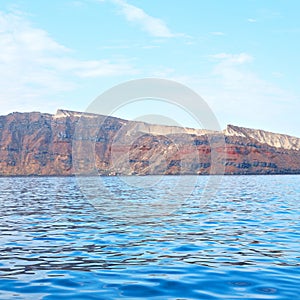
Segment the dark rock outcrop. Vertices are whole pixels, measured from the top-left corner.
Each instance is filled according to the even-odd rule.
[[[28,113],[13,113],[6,116],[0,116],[0,175],[4,176],[21,175],[72,175],[76,173],[84,175],[107,175],[188,174],[300,174],[300,139],[284,135],[229,125],[223,132],[219,132],[149,124],[124,120],[118,118],[60,110],[54,115],[36,112]]]

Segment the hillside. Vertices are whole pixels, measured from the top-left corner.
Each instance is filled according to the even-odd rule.
[[[112,117],[61,110],[54,115],[36,112],[28,113],[14,113],[0,117],[0,176],[25,175],[58,175],[89,174],[112,175],[122,174],[126,175],[169,174],[300,174],[300,139],[286,135],[228,125],[224,132],[213,132],[205,130],[148,124],[143,122],[128,121]]]

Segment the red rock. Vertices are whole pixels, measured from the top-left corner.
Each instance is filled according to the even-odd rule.
[[[207,174],[211,173],[242,174],[300,174],[300,139],[283,135],[268,132],[229,125],[225,131],[219,133],[193,129],[186,130],[182,128],[158,125],[152,125],[141,122],[133,122],[111,117],[59,110],[56,115],[44,114],[38,112],[26,113],[14,113],[0,117],[0,175],[4,176],[21,175],[58,175],[91,174],[110,175],[123,174],[128,175],[137,174],[141,175],[154,174]]]

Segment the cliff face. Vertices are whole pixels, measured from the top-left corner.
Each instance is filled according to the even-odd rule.
[[[300,139],[294,137],[257,130],[228,125],[227,129],[222,133],[168,126],[154,125],[141,122],[133,122],[111,117],[59,110],[55,115],[43,114],[38,112],[28,113],[15,113],[0,117],[0,175],[73,175],[73,173],[110,175],[123,174],[129,175],[136,174],[142,175],[151,174],[216,174],[225,172],[227,174],[279,174],[300,173]]]
[[[281,148],[291,150],[300,150],[300,139],[292,136],[281,134],[274,134],[274,133],[262,130],[258,130],[246,128],[230,125],[228,125],[225,131],[224,129],[224,134],[228,136],[232,136],[243,137],[249,139],[253,139],[260,143],[264,143],[270,146],[277,148]]]
[[[7,116],[2,116],[0,120],[0,175],[65,175],[70,174],[72,165],[71,146],[71,141],[75,123],[73,118],[56,118],[51,115],[35,112],[31,113],[14,113]]]

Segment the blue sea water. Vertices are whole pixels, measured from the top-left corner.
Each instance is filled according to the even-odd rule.
[[[160,216],[136,217],[133,209],[131,217],[122,218],[125,206],[116,205],[114,214],[110,216],[109,211],[113,206],[107,207],[96,206],[86,198],[74,177],[30,177],[0,178],[1,193],[0,198],[0,299],[73,299],[262,299],[300,299],[300,176],[224,176],[214,195],[205,204],[198,200],[207,183],[207,177],[200,177],[189,200],[182,189],[177,189],[169,196],[180,201],[177,207]],[[149,199],[158,197],[154,187],[141,189],[138,193],[119,191],[125,201],[139,201],[139,207],[145,207],[146,213],[149,208]],[[115,177],[106,177],[105,181],[107,185],[115,188],[123,184]],[[170,185],[176,176],[165,177],[165,186]],[[152,177],[143,177],[136,180],[148,181]],[[186,177],[191,180],[196,177]]]

